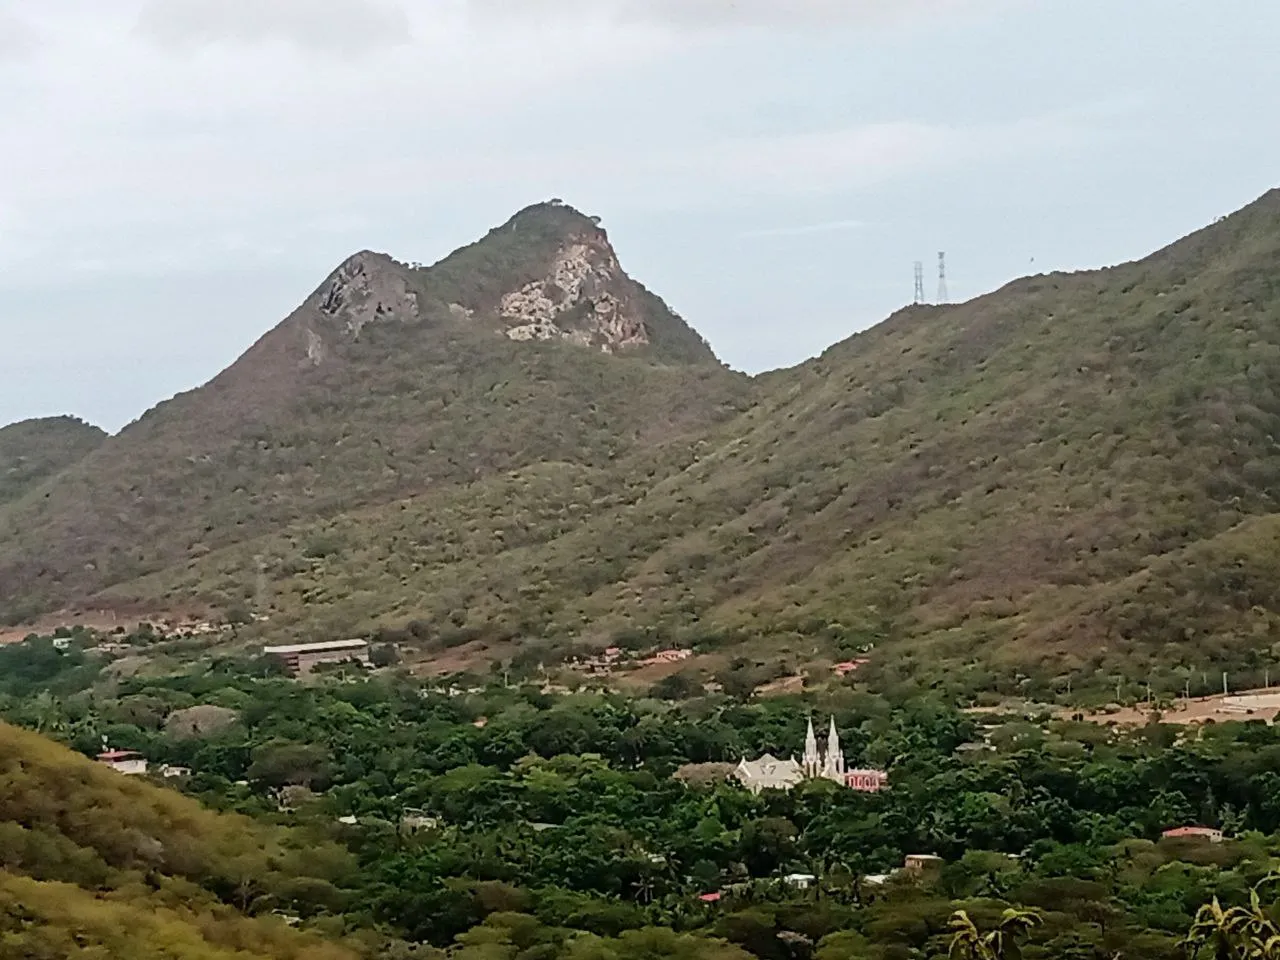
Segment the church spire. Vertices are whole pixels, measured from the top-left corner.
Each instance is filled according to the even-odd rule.
[[[822,768],[822,758],[818,749],[816,736],[811,715],[808,722],[802,766],[806,775],[812,777],[818,776]]]
[[[833,714],[830,719],[825,762],[824,775],[832,779],[842,779],[845,772],[845,762]]]

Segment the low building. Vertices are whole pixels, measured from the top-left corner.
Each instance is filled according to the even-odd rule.
[[[781,760],[768,753],[756,760],[750,762],[744,758],[734,770],[733,775],[747,789],[754,794],[760,794],[764,789],[790,790],[805,779],[805,772],[801,765],[793,758]]]
[[[189,767],[165,764],[161,766],[159,772],[162,777],[168,779],[185,778],[191,776],[192,771]]]
[[[887,772],[871,769],[857,769],[845,771],[845,785],[852,790],[863,792],[879,792],[887,787],[889,778]]]
[[[808,874],[798,873],[794,873],[788,875],[783,878],[783,883],[796,889],[805,890],[809,889],[816,881],[816,876]]]
[[[337,663],[355,661],[364,666],[370,666],[369,643],[362,639],[264,647],[263,654],[281,659],[292,675],[296,677],[309,675],[319,664]]]
[[[1162,837],[1166,839],[1193,838],[1205,840],[1211,843],[1221,843],[1224,839],[1224,832],[1219,829],[1196,826],[1184,826],[1163,831]]]
[[[930,870],[941,868],[944,862],[942,858],[936,855],[916,854],[905,856],[903,869],[908,872],[921,873]]]
[[[120,773],[131,776],[144,775],[148,772],[148,762],[143,755],[135,751],[121,750],[106,750],[95,757],[98,762]]]

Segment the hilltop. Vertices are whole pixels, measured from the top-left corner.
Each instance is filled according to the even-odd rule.
[[[94,451],[108,436],[100,429],[70,416],[22,421],[0,429],[0,505],[19,498],[47,479],[63,471]]]
[[[888,684],[904,676],[983,690],[1029,670],[1045,692],[1058,674],[1124,669],[1174,680],[1213,663],[1249,667],[1280,634],[1276,565],[1280,487],[1280,192],[1272,192],[1242,211],[1140,261],[1098,271],[1030,277],[963,305],[910,307],[801,366],[745,382],[721,370],[688,331],[675,353],[655,334],[634,355],[618,340],[611,356],[564,336],[532,353],[505,351],[539,345],[491,337],[466,367],[485,389],[462,389],[443,407],[458,427],[451,465],[480,437],[492,452],[475,469],[434,468],[431,485],[391,482],[410,466],[403,437],[346,477],[360,477],[361,489],[335,483],[332,468],[280,473],[265,489],[238,454],[206,467],[211,479],[259,510],[255,521],[218,522],[218,499],[184,490],[172,503],[214,527],[149,559],[147,566],[59,583],[113,587],[97,599],[123,605],[192,600],[220,609],[252,601],[257,557],[268,569],[273,633],[337,633],[421,621],[440,643],[493,635],[518,640],[524,650],[629,637],[801,659],[876,645],[870,675]],[[521,403],[497,411],[487,399],[493,391],[532,394],[554,378],[557,399],[589,369],[593,388],[568,406],[596,410],[601,431],[567,429],[563,415],[514,426]],[[385,434],[344,391],[342,412],[318,392],[290,430],[305,436],[337,435],[328,459],[370,458],[368,439],[338,421]],[[495,319],[492,304],[528,288],[527,271],[514,280],[444,285],[507,333],[527,325]],[[506,263],[491,237],[447,262],[471,277],[491,276],[474,257]],[[410,376],[390,350],[362,369],[363,381]],[[44,503],[17,503],[0,516],[0,532],[42,518]],[[260,489],[282,499],[304,478],[315,492],[291,512],[267,507]],[[439,363],[450,370],[473,339],[468,326],[455,327]],[[133,462],[156,463],[143,428],[130,441]],[[255,455],[279,462],[271,434],[263,432]],[[133,473],[127,482],[155,485],[154,473]],[[76,467],[54,487],[84,483]],[[139,537],[127,549],[145,555],[154,548]]]
[[[428,268],[410,266],[381,254],[360,252],[338,267],[296,310],[210,383],[157,406],[42,489],[0,511],[0,615],[11,621],[85,598],[103,588],[187,563],[216,549],[253,539],[289,523],[416,496],[544,462],[603,467],[637,446],[659,444],[729,417],[744,407],[751,384],[719,363],[707,345],[657,298],[625,274],[599,224],[561,203],[532,206],[483,238]]]

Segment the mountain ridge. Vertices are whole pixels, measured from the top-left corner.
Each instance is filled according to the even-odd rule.
[[[749,381],[723,367],[701,338],[623,271],[604,231],[593,220],[562,204],[541,204],[524,210],[482,239],[425,268],[366,251],[345,259],[299,306],[207,384],[161,403],[39,489],[18,498],[0,515],[0,607],[6,620],[18,619],[244,538],[244,531],[397,497],[550,458],[602,463],[626,449],[730,415],[745,399]]]
[[[1280,191],[1272,191],[1241,211],[1140,260],[1101,270],[1025,277],[963,305],[908,307],[797,367],[754,378],[735,413],[594,459],[549,453],[510,470],[455,475],[452,483],[318,516],[302,515],[142,580],[120,581],[101,597],[120,604],[182,598],[222,608],[251,602],[252,556],[267,558],[273,632],[322,635],[423,621],[442,634],[511,636],[530,652],[639,634],[709,650],[725,647],[793,661],[875,645],[878,655],[864,674],[890,684],[911,675],[976,689],[1035,666],[1039,677],[1118,668],[1189,670],[1204,662],[1247,664],[1259,636],[1280,645],[1280,597],[1268,586],[1280,508],[1280,294]]]

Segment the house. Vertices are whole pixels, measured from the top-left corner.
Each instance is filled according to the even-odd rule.
[[[165,764],[160,767],[159,772],[163,778],[170,779],[190,777],[192,772],[188,767]]]
[[[845,785],[852,790],[863,792],[878,792],[887,787],[889,778],[887,772],[871,769],[856,769],[845,772]]]
[[[402,827],[410,832],[424,829],[437,829],[440,825],[440,818],[430,815],[419,809],[410,808],[403,811],[401,822]]]
[[[723,894],[720,892],[711,892],[699,896],[699,900],[705,903],[717,903],[722,900]]]
[[[308,676],[319,664],[355,661],[366,667],[370,665],[368,640],[353,639],[349,640],[264,647],[263,655],[280,658],[293,677]]]
[[[1211,843],[1222,843],[1225,834],[1219,829],[1196,826],[1184,826],[1163,831],[1162,838],[1168,839],[1185,838],[1196,838],[1206,840]]]
[[[936,855],[917,854],[905,856],[903,870],[909,872],[922,873],[928,870],[940,868],[944,862],[942,858]]]
[[[97,756],[97,761],[122,774],[133,776],[146,774],[148,769],[148,762],[139,752],[124,750],[106,750]]]
[[[813,885],[816,880],[816,876],[808,874],[796,873],[792,873],[783,878],[784,883],[796,889],[807,890]]]
[[[62,652],[69,650],[71,643],[71,638],[65,637],[57,637],[53,639],[52,644],[55,650]]]
[[[640,666],[647,666],[673,664],[689,659],[692,655],[692,651],[685,649],[668,649],[658,651],[646,659],[640,661]]]

